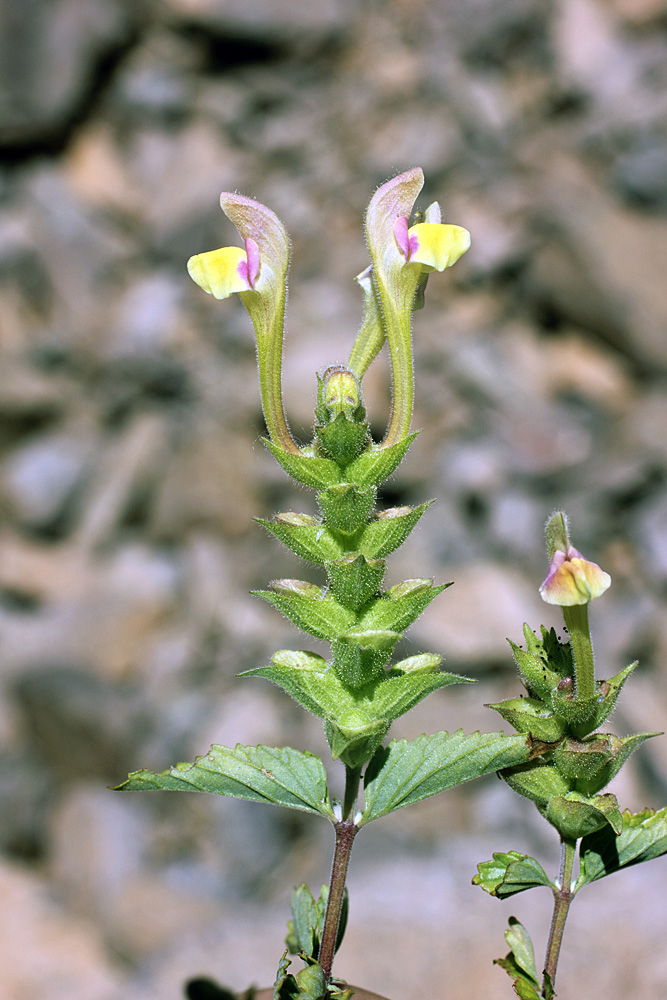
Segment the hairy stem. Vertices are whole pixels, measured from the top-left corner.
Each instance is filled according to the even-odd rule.
[[[552,987],[554,985],[564,929],[570,905],[574,894],[571,889],[572,881],[572,872],[577,842],[561,836],[561,852],[558,888],[554,890],[554,909],[545,959],[544,973],[550,977]],[[547,995],[543,986],[542,996]]]
[[[594,658],[588,620],[588,604],[563,607],[564,619],[569,635],[574,663],[575,673],[575,698],[582,701],[592,699],[596,693]]]
[[[347,873],[352,846],[358,828],[350,817],[355,812],[361,769],[346,767],[346,782],[343,806],[343,819],[335,824],[335,846],[327,905],[318,959],[327,980],[330,979],[344,897]]]

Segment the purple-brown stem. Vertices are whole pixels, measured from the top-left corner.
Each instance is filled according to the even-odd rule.
[[[320,946],[318,960],[327,981],[330,979],[344,897],[347,873],[352,845],[358,829],[353,818],[357,800],[361,769],[346,767],[346,783],[343,804],[342,819],[334,824],[335,834],[335,846],[327,905]]]
[[[576,846],[576,841],[561,837],[561,857],[558,889],[554,889],[554,908],[550,932],[545,959],[544,973],[549,975],[552,987],[554,985],[564,929],[570,905],[574,894],[571,889],[572,875]]]

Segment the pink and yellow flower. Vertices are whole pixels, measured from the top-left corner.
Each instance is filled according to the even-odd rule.
[[[567,552],[557,549],[554,553],[547,576],[540,587],[540,596],[547,603],[564,607],[587,604],[592,600],[602,595],[611,585],[611,577],[596,564],[584,558],[578,550],[570,545]]]
[[[223,299],[236,292],[253,291],[260,271],[260,254],[258,244],[250,237],[244,240],[245,248],[231,246],[195,255],[189,259],[187,265],[188,271],[193,280],[205,291],[218,299]]]
[[[405,263],[420,263],[425,271],[442,271],[454,264],[470,248],[470,233],[463,227],[438,223],[421,222],[409,227],[407,216],[398,216],[393,227],[394,235],[399,251],[405,259]]]

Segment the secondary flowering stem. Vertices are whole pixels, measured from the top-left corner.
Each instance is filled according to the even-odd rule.
[[[594,658],[588,620],[588,604],[581,604],[562,608],[571,646],[575,672],[575,699],[582,701],[593,699],[596,693],[595,670]]]

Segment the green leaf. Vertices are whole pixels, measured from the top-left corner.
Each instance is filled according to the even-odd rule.
[[[291,903],[292,921],[288,923],[289,931],[287,944],[291,954],[298,954],[302,952],[309,957],[317,958],[328,894],[328,889],[324,885],[317,901],[313,896],[308,886],[303,882],[292,891]]]
[[[336,714],[337,710],[352,710],[356,704],[355,698],[343,685],[328,663],[314,654],[281,651],[274,655],[271,665],[243,672],[240,677],[253,676],[264,677],[279,686],[311,713],[321,718],[325,718]],[[307,659],[292,662],[290,654]]]
[[[387,509],[378,513],[375,518],[368,523],[358,543],[358,550],[368,558],[383,558],[402,545],[425,511],[435,501],[428,501],[414,508],[407,506]]]
[[[303,753],[288,747],[274,748],[260,745],[256,747],[237,744],[235,748],[213,745],[207,754],[199,757],[192,763],[180,763],[162,772],[143,770],[131,773],[128,779],[117,788],[124,791],[154,790],[204,791],[226,796],[279,805],[322,815],[333,819],[327,788],[326,773],[320,759],[309,753]]]
[[[326,1000],[327,996],[327,985],[322,968],[317,964],[309,964],[297,974],[296,979],[299,986],[299,991],[294,1000]]]
[[[533,944],[529,934],[523,925],[515,917],[510,917],[508,929],[505,933],[505,938],[518,966],[537,987],[539,983],[535,963]]]
[[[504,899],[523,891],[539,886],[555,887],[535,858],[512,851],[507,853],[495,852],[492,860],[478,864],[478,874],[473,877],[473,884],[478,885],[491,895],[500,899]]]
[[[387,447],[380,445],[373,445],[348,465],[345,471],[345,479],[360,486],[379,485],[392,474],[403,459],[410,445],[420,431],[415,431],[396,443]]]
[[[460,730],[452,734],[441,732],[427,736],[423,735],[412,741],[402,740],[391,742],[387,748],[381,748],[370,763],[365,776],[365,807],[362,818],[362,824],[484,774],[524,762],[531,752],[524,736],[506,736],[502,733],[475,733],[466,735]]]
[[[514,917],[509,917],[509,929],[505,933],[505,938],[511,950],[509,954],[503,959],[498,959],[494,961],[509,974],[512,979],[515,992],[523,1000],[540,1000],[539,985],[535,964],[534,951],[530,935],[520,922]]]
[[[324,489],[341,481],[341,472],[337,464],[328,458],[314,456],[304,450],[296,455],[287,451],[269,439],[262,439],[263,443],[289,475],[299,482],[316,489]]]
[[[616,775],[632,753],[646,740],[660,734],[656,733],[641,733],[619,738],[611,734],[597,733],[582,740],[565,739],[553,750],[551,758],[555,767],[569,782],[572,790],[591,796],[603,789]]]
[[[403,585],[412,584],[412,588],[401,591],[396,587],[376,599],[364,612],[358,627],[365,629],[391,629],[395,631],[402,632],[414,622],[433,599],[451,584],[435,586],[432,579],[419,579],[421,580],[404,581]]]
[[[576,884],[577,889],[584,885],[636,864],[655,859],[667,853],[667,807],[658,811],[647,809],[635,814],[627,810],[622,813],[623,825],[622,831],[617,836],[608,825],[598,831],[583,838],[580,845],[580,874]]]
[[[275,981],[273,987],[273,1000],[294,1000],[298,993],[298,987],[295,978],[287,971],[292,962],[287,957],[287,952],[285,952],[280,960]]]
[[[519,732],[524,733],[530,733],[534,739],[546,742],[554,742],[560,739],[566,730],[565,724],[550,711],[541,700],[528,697],[519,697],[486,706],[497,712]]]
[[[398,673],[395,676],[392,672],[366,693],[369,707],[379,716],[389,721],[393,721],[405,714],[429,694],[443,687],[458,683],[474,683],[473,679],[461,675],[445,672],[418,670],[414,672]]]
[[[615,795],[608,793],[587,797],[577,792],[570,792],[565,795],[553,796],[549,801],[544,813],[547,819],[564,837],[575,840],[592,833],[608,824],[618,834],[622,829],[622,818]]]
[[[540,809],[545,809],[551,798],[566,795],[569,790],[569,784],[556,768],[541,759],[535,759],[519,766],[502,772],[501,776],[514,791],[534,801]]]
[[[638,665],[638,660],[634,662],[606,681],[597,682],[600,693],[600,704],[594,720],[594,727],[597,728],[606,720],[613,710],[619,695],[627,679],[631,675]]]
[[[262,518],[253,518],[261,524],[299,557],[314,563],[322,564],[329,560],[337,560],[344,554],[341,544],[323,524],[321,520],[309,515],[290,512],[283,512],[275,515],[274,519],[270,521]]]
[[[254,595],[260,597],[278,609],[295,625],[307,633],[321,639],[331,640],[353,626],[356,621],[356,615],[348,609],[344,607],[332,596],[311,585],[304,586],[305,581],[278,580],[272,582],[272,586],[276,587],[276,591],[252,591]]]

